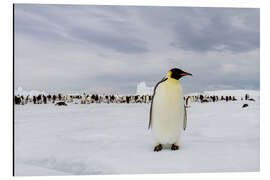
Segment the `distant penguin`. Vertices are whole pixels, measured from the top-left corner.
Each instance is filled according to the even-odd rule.
[[[91,96],[87,95],[86,102],[87,100],[87,104],[90,104],[91,102]]]
[[[14,99],[14,103],[17,104],[21,104],[21,97],[19,96],[15,96]]]
[[[185,102],[186,105],[185,105],[188,109],[190,106],[190,104],[191,98],[192,97],[188,96],[185,101]]]
[[[47,104],[47,98],[44,94],[42,97],[43,97],[43,103],[46,104]]]
[[[24,105],[25,103],[25,101],[24,96],[19,97],[21,98],[21,104]]]
[[[248,100],[249,99],[249,95],[247,93],[245,96],[245,100]]]
[[[163,146],[161,145],[170,144],[171,146],[171,150],[178,150],[180,145],[180,138],[181,132],[184,127],[184,114],[185,112],[184,107],[184,103],[183,92],[182,87],[178,80],[183,76],[192,75],[192,74],[183,71],[177,68],[172,68],[160,82],[158,82],[154,89],[153,98],[150,109],[149,129],[151,126],[153,139],[155,143],[154,151],[158,151],[162,150]]]
[[[48,101],[51,101],[51,95],[49,95],[51,94],[47,95]]]
[[[26,105],[30,100],[30,96],[28,94],[25,101]]]
[[[200,97],[201,102],[202,102],[204,98],[203,95],[198,96]]]
[[[55,103],[57,97],[55,96],[57,95],[53,95],[52,100],[53,98],[53,103]]]
[[[61,106],[67,106],[67,104],[65,102],[61,101],[59,102],[58,102],[54,105]]]
[[[38,104],[42,104],[42,97],[40,93],[37,97],[37,102]]]
[[[33,96],[33,103],[36,104],[37,98],[36,100],[36,96]]]
[[[129,104],[130,100],[130,96],[127,96],[126,99],[127,104]]]
[[[84,92],[81,97],[81,104],[86,104],[86,94]]]

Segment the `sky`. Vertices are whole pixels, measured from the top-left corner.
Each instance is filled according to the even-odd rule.
[[[240,89],[260,89],[260,10],[256,8],[215,8],[183,7],[117,6],[69,5],[16,4],[15,3],[14,17],[14,37],[15,41],[14,56],[14,80],[15,89],[21,87],[25,90],[37,90],[54,93],[59,92],[117,93],[124,94],[130,94],[135,93],[137,84],[143,81],[149,86],[153,86],[164,77],[169,70],[176,67],[194,75],[190,77],[183,77],[180,81],[185,93],[200,92],[207,90]]]

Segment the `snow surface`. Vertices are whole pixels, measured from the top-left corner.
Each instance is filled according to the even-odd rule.
[[[259,171],[259,152],[260,144],[259,129],[259,92],[249,92],[256,102],[247,101],[204,103],[192,103],[188,111],[188,122],[187,129],[183,132],[182,143],[179,151],[172,151],[168,148],[158,152],[153,152],[154,145],[152,140],[151,133],[147,128],[148,124],[150,104],[70,104],[65,107],[59,107],[52,104],[39,104],[15,105],[15,176],[42,175],[116,174],[139,173],[171,173],[194,172],[214,172]],[[250,104],[247,108],[241,108],[244,103]],[[229,91],[232,95],[240,92]]]

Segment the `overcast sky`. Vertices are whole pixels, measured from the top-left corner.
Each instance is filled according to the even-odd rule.
[[[185,77],[180,80],[185,92],[198,92],[206,90],[229,89],[259,89],[260,83],[260,13],[259,9],[223,8],[160,7],[118,6],[66,5],[53,5],[15,4],[15,88],[22,87],[27,90],[41,90],[47,92],[65,92],[69,91],[95,93],[136,93],[136,84],[144,80],[148,86],[154,86],[166,73],[170,69],[176,67],[193,74],[193,77]]]

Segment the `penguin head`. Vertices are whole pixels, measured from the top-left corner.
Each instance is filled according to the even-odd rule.
[[[171,69],[167,74],[167,77],[172,78],[178,80],[182,77],[184,76],[191,75],[192,77],[192,74],[185,72],[180,69],[176,68]]]

